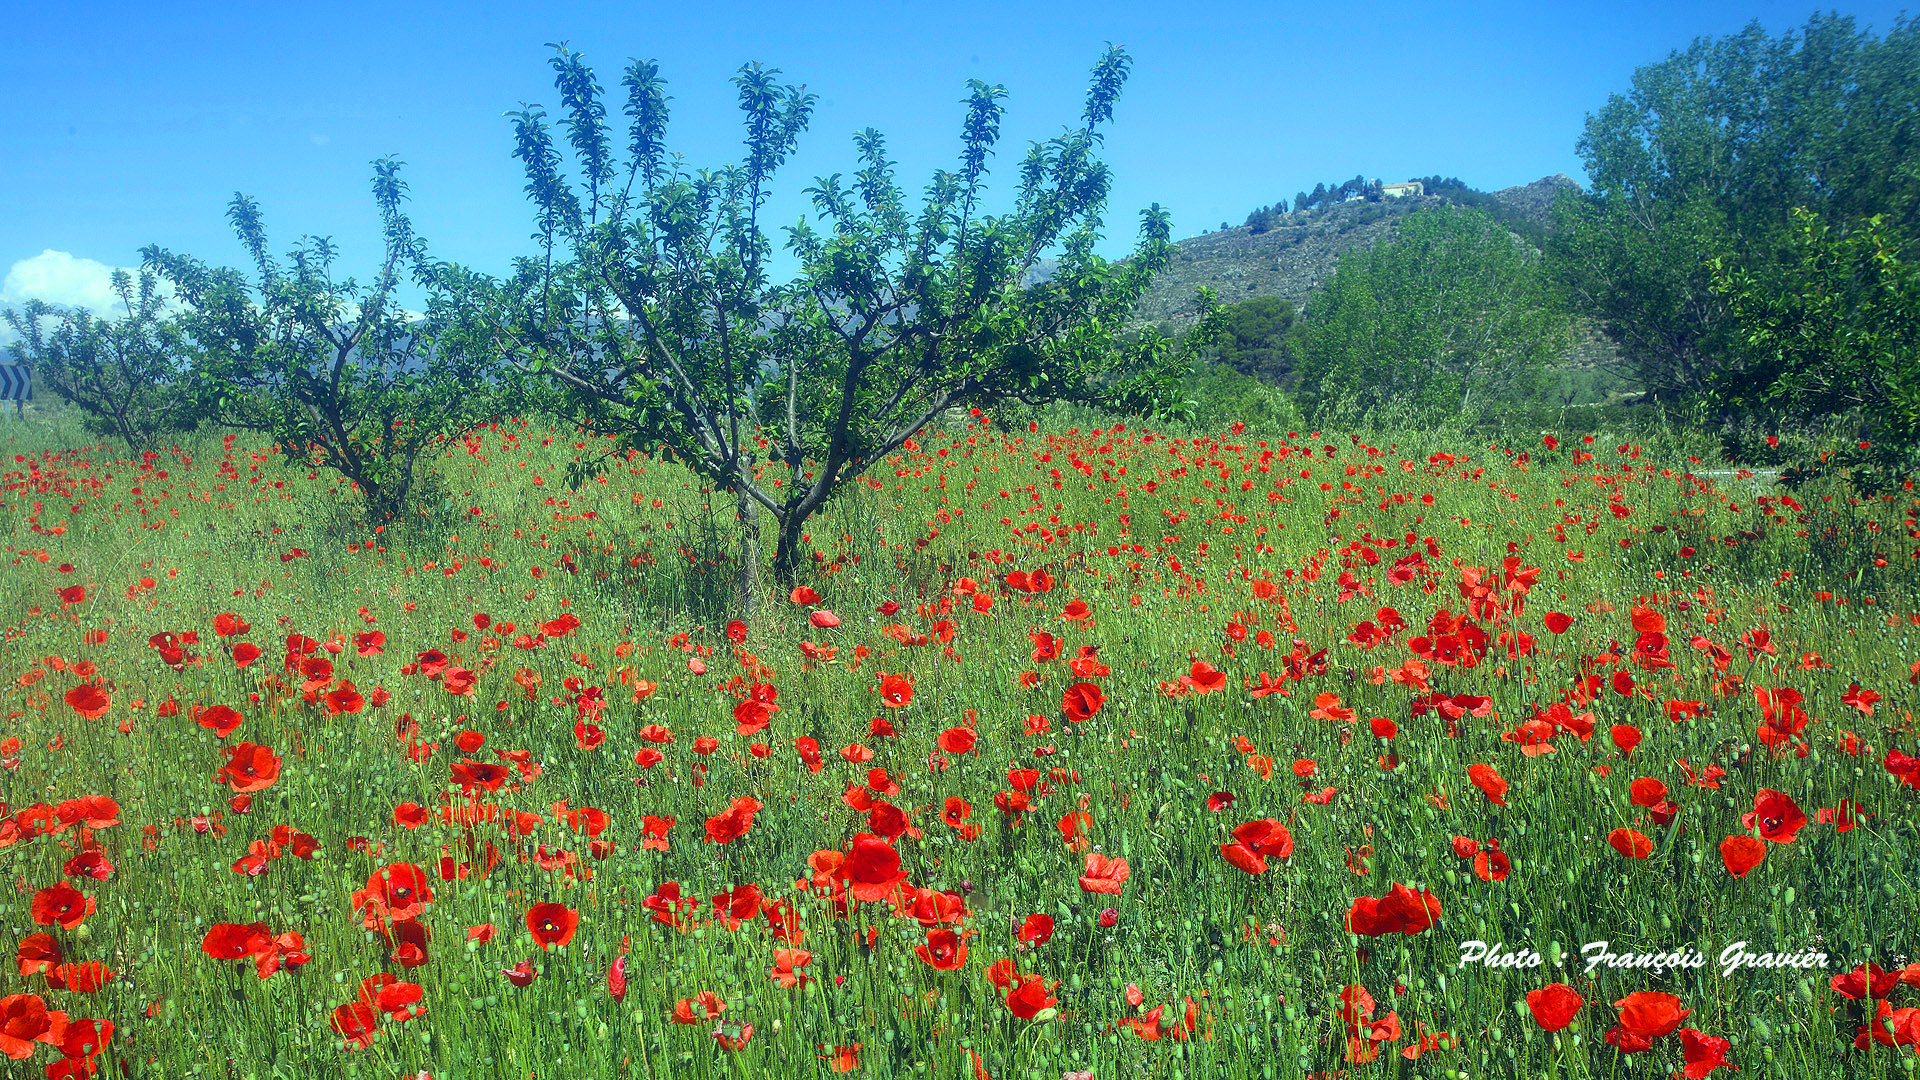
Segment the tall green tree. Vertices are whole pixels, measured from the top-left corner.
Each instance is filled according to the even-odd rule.
[[[774,574],[784,586],[800,571],[805,522],[840,492],[948,410],[1067,400],[1145,411],[1174,409],[1189,357],[1158,335],[1116,339],[1135,302],[1169,258],[1168,216],[1156,206],[1145,213],[1133,258],[1114,264],[1095,253],[1111,177],[1096,155],[1130,64],[1114,49],[1097,64],[1079,123],[1024,154],[1011,207],[989,214],[986,180],[1001,128],[1003,88],[971,82],[957,168],[936,173],[917,212],[909,209],[879,132],[856,134],[857,172],[820,178],[808,190],[815,213],[785,230],[800,271],[784,284],[767,276],[771,243],[761,221],[773,178],[808,122],[814,98],[754,64],[734,78],[746,131],[739,163],[695,172],[666,155],[667,97],[655,64],[635,61],[625,72],[626,160],[619,163],[598,81],[579,55],[562,47],[552,61],[562,108],[557,125],[571,148],[577,179],[569,177],[542,109],[515,114],[516,147],[537,212],[540,257],[520,260],[514,275],[474,296],[506,354],[564,388],[576,417],[632,447],[667,451],[735,499],[743,529],[737,606],[750,610],[758,594],[758,522],[764,513],[776,523]],[[1055,260],[1041,281],[1043,255]]]
[[[1856,486],[1880,491],[1913,473],[1920,450],[1920,265],[1895,237],[1888,216],[1877,215],[1845,229],[1804,208],[1796,211],[1791,250],[1795,260],[1783,270],[1741,265],[1723,256],[1709,263],[1715,288],[1729,306],[1733,353],[1742,361],[1716,372],[1715,395],[1738,410],[1800,423],[1834,418],[1851,419],[1865,437],[1841,455],[1838,464],[1852,468]]]
[[[186,307],[180,325],[193,356],[199,410],[219,425],[269,436],[291,462],[335,472],[358,487],[371,523],[385,523],[407,510],[422,456],[494,416],[512,399],[511,384],[483,336],[476,336],[446,299],[445,280],[460,278],[460,268],[430,263],[424,245],[401,210],[406,188],[398,175],[399,162],[389,158],[374,162],[373,191],[383,227],[385,252],[371,283],[334,276],[337,248],[326,237],[304,237],[283,265],[271,255],[259,206],[238,193],[229,204],[228,221],[255,264],[256,278],[153,246],[143,249],[144,264],[167,280]],[[433,297],[424,316],[406,312],[397,295],[408,276]]]
[[[198,423],[189,392],[185,345],[178,320],[169,314],[156,275],[143,268],[137,279],[124,270],[115,270],[110,282],[125,311],[114,319],[99,318],[82,308],[58,310],[38,299],[0,313],[18,336],[9,348],[43,388],[51,391],[79,410],[89,431],[122,441],[133,455],[156,452],[168,435],[192,429]]]
[[[1344,253],[1329,284],[1310,304],[1297,367],[1301,395],[1321,418],[1397,404],[1434,419],[1524,393],[1542,366],[1571,346],[1571,326],[1563,302],[1543,272],[1540,260],[1492,217],[1478,210],[1443,207],[1417,211],[1400,220],[1394,239]]]
[[[1893,236],[1913,237],[1920,223],[1920,22],[1898,18],[1883,39],[1861,32],[1850,17],[1817,14],[1801,29],[1771,40],[1757,21],[1731,37],[1697,39],[1684,51],[1634,71],[1630,92],[1614,95],[1588,120],[1578,145],[1592,183],[1589,196],[1563,196],[1556,206],[1559,228],[1549,247],[1557,273],[1579,305],[1623,349],[1642,383],[1659,397],[1673,398],[1707,391],[1715,365],[1730,355],[1726,303],[1713,287],[1707,260],[1729,254],[1749,264],[1790,261],[1791,211],[1799,205],[1848,221],[1883,213]]]
[[[1286,341],[1296,325],[1296,312],[1291,302],[1280,297],[1261,296],[1225,307],[1220,312],[1219,329],[1215,342],[1220,361],[1227,364],[1243,375],[1256,376],[1271,382],[1286,376],[1291,366]]]

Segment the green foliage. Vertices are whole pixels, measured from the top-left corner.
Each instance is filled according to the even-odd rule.
[[[1542,247],[1549,229],[1546,225],[1525,213],[1514,209],[1504,204],[1490,193],[1472,187],[1458,178],[1434,175],[1413,178],[1422,184],[1423,193],[1429,197],[1441,197],[1456,205],[1481,210],[1537,248]]]
[[[1594,188],[1590,197],[1565,197],[1557,204],[1558,234],[1550,245],[1558,276],[1627,355],[1644,386],[1668,398],[1706,391],[1716,365],[1731,357],[1738,344],[1725,333],[1728,308],[1713,286],[1707,260],[1727,255],[1754,267],[1789,260],[1791,208],[1802,205],[1844,221],[1885,213],[1891,235],[1911,239],[1920,223],[1920,165],[1912,152],[1914,111],[1920,108],[1920,22],[1899,18],[1883,40],[1857,31],[1852,18],[1814,15],[1803,29],[1771,40],[1758,22],[1724,40],[1698,39],[1686,50],[1635,71],[1630,93],[1615,95],[1588,120],[1579,146]]]
[[[122,440],[134,454],[158,451],[165,436],[192,429],[197,421],[184,390],[187,373],[182,363],[181,331],[176,320],[168,316],[155,274],[142,269],[137,282],[125,270],[115,270],[111,284],[126,313],[110,322],[77,308],[60,312],[39,299],[0,313],[18,336],[9,347],[19,362],[30,368],[37,382],[82,412],[88,432]],[[43,332],[42,321],[58,320],[51,332]]]
[[[1534,258],[1489,216],[1474,210],[1446,208],[1418,211],[1401,221],[1395,240],[1348,252],[1309,314],[1297,366],[1302,396],[1319,422],[1397,402],[1417,417],[1435,419],[1514,398],[1528,390],[1541,368],[1570,345],[1570,322]]]
[[[1241,426],[1266,434],[1276,434],[1304,427],[1303,417],[1295,401],[1277,387],[1222,363],[1203,362],[1197,365],[1187,385],[1187,395],[1195,404],[1189,425],[1194,431],[1217,432]]]
[[[1296,327],[1296,313],[1291,302],[1279,297],[1263,296],[1250,299],[1221,309],[1220,331],[1215,340],[1219,360],[1241,374],[1258,376],[1273,382],[1288,373],[1291,366],[1286,342]]]
[[[520,262],[508,282],[469,282],[468,294],[512,359],[563,387],[578,418],[636,448],[668,450],[705,479],[738,495],[748,543],[761,509],[779,524],[774,570],[784,582],[796,573],[803,523],[839,492],[949,409],[987,409],[999,403],[1087,402],[1165,416],[1181,408],[1180,383],[1190,360],[1176,344],[1153,334],[1116,342],[1115,331],[1169,257],[1168,218],[1157,206],[1144,213],[1134,257],[1112,264],[1094,252],[1111,177],[1095,155],[1131,62],[1115,48],[1096,65],[1079,126],[1027,149],[1012,209],[996,216],[984,212],[988,166],[1000,133],[1004,88],[971,82],[958,167],[935,174],[919,212],[910,212],[879,132],[856,133],[857,172],[817,179],[809,190],[816,215],[787,228],[787,244],[802,266],[795,280],[776,286],[763,270],[771,246],[759,219],[774,174],[808,123],[813,96],[775,81],[776,71],[747,66],[735,77],[745,124],[744,163],[698,173],[664,157],[666,97],[655,65],[636,61],[626,72],[629,160],[615,167],[596,80],[579,55],[562,49],[553,62],[581,184],[566,179],[541,109],[515,114],[516,154],[526,166],[544,257]],[[1056,260],[1049,277],[1035,283],[1037,264],[1048,254]]]
[[[1278,203],[1258,208],[1249,214],[1243,225],[1256,235],[1269,231],[1288,214],[1288,205],[1286,200],[1282,199]],[[1227,226],[1223,223],[1223,231]]]
[[[1717,371],[1714,385],[1718,400],[1739,410],[1804,423],[1832,416],[1852,417],[1866,438],[1832,463],[1853,469],[1854,484],[1870,492],[1885,490],[1913,472],[1920,445],[1920,268],[1893,235],[1889,218],[1878,214],[1848,229],[1837,226],[1805,208],[1797,209],[1791,247],[1797,261],[1781,271],[1743,266],[1723,257],[1710,261],[1714,288],[1729,303],[1734,355],[1742,362]]]
[[[333,277],[334,245],[326,238],[307,237],[287,255],[292,265],[285,269],[270,255],[258,204],[236,193],[227,217],[258,268],[254,283],[231,268],[211,268],[194,259],[151,246],[142,251],[146,266],[168,280],[187,307],[180,328],[192,355],[200,411],[223,426],[267,434],[290,461],[335,472],[359,487],[372,522],[386,522],[406,509],[420,456],[504,410],[514,398],[485,337],[445,300],[441,283],[462,279],[458,267],[432,265],[400,206],[405,190],[393,159],[376,161],[373,187],[385,234],[385,257],[371,285]],[[406,312],[395,297],[405,269],[435,296],[424,318]]]

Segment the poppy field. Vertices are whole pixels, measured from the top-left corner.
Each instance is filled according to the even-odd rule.
[[[1673,441],[1560,431],[1484,445],[1442,434],[1004,428],[979,417],[928,430],[808,526],[808,565],[745,619],[732,613],[733,505],[671,462],[632,453],[575,490],[567,466],[602,452],[593,436],[514,419],[448,443],[429,464],[436,504],[379,532],[353,525],[354,493],[262,446],[219,436],[139,460],[15,424],[0,431],[5,590],[0,597],[0,856],[7,874],[0,1050],[17,1076],[465,1078],[814,1076],[1054,1078],[1423,1076],[1911,1077],[1920,1040],[1920,756],[1912,715],[1920,672],[1920,502],[1910,490],[1866,500],[1825,479],[1790,492]]]

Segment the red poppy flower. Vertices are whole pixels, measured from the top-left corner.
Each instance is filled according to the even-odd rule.
[[[352,638],[357,657],[370,658],[382,655],[384,650],[385,636],[380,630],[362,633],[356,633]]]
[[[663,817],[652,815],[644,815],[642,822],[643,840],[642,849],[664,851],[669,850],[668,834],[675,823],[675,819],[671,816]]]
[[[1124,858],[1112,858],[1100,852],[1088,852],[1085,856],[1085,872],[1079,879],[1080,887],[1086,892],[1118,895],[1130,875],[1130,867]]]
[[[1508,789],[1508,783],[1492,766],[1480,763],[1468,766],[1467,770],[1470,781],[1484,793],[1489,801],[1495,805],[1505,806],[1504,794]]]
[[[906,674],[891,674],[882,676],[880,688],[881,706],[888,708],[901,708],[911,704],[914,693],[912,677]]]
[[[1511,863],[1509,856],[1495,848],[1476,853],[1473,858],[1473,871],[1477,877],[1484,881],[1495,882],[1503,881],[1510,875]]]
[[[800,585],[791,590],[789,597],[791,602],[801,605],[811,605],[819,603],[821,599],[820,595],[810,586]]]
[[[84,1080],[90,1073],[88,1063],[103,1053],[111,1043],[115,1025],[109,1020],[94,1018],[69,1020],[64,1036],[57,1045],[67,1059],[59,1064],[76,1066],[70,1075],[76,1080]]]
[[[856,1043],[849,1046],[834,1046],[830,1054],[816,1055],[822,1060],[829,1062],[831,1070],[836,1073],[851,1072],[859,1067],[857,1055],[864,1044]],[[820,1049],[827,1049],[826,1044],[820,1044]]]
[[[1020,941],[1027,942],[1036,947],[1043,945],[1050,939],[1054,932],[1054,919],[1049,915],[1041,913],[1027,916],[1018,935]]]
[[[1875,964],[1858,965],[1849,973],[1834,976],[1830,980],[1830,986],[1836,994],[1851,1000],[1885,999],[1901,980],[1900,972],[1887,972]]]
[[[582,750],[591,750],[596,749],[605,742],[606,736],[604,729],[583,719],[577,722],[574,731],[577,747]]]
[[[529,910],[526,917],[527,926],[536,943],[544,949],[566,946],[574,937],[579,921],[578,912],[558,903],[544,902],[533,905]]]
[[[33,897],[30,910],[31,917],[36,924],[44,926],[58,924],[69,931],[78,928],[95,909],[95,900],[66,883],[62,882],[37,891]]]
[[[1650,857],[1653,846],[1651,839],[1638,831],[1626,828],[1616,828],[1609,833],[1608,844],[1623,856],[1635,859],[1646,859]]]
[[[1571,616],[1555,611],[1549,611],[1544,618],[1544,622],[1549,631],[1557,635],[1563,634],[1570,628],[1572,621]]]
[[[962,755],[974,750],[977,740],[976,732],[970,727],[952,727],[941,732],[937,740],[937,744],[942,752],[955,755]]]
[[[1630,787],[1630,799],[1633,804],[1645,807],[1654,807],[1666,798],[1668,790],[1664,783],[1654,778],[1642,777],[1633,781]]]
[[[1782,792],[1769,789],[1760,789],[1754,797],[1754,809],[1741,817],[1742,824],[1749,828],[1758,828],[1762,838],[1777,843],[1793,843],[1797,837],[1798,830],[1808,824],[1809,819],[1791,797]]]
[[[848,883],[848,892],[854,899],[869,902],[885,901],[899,892],[906,879],[897,850],[883,838],[872,834],[862,833],[855,836],[840,868]]]
[[[706,820],[706,841],[710,843],[726,844],[745,835],[752,827],[755,813],[764,805],[752,797],[742,796],[733,799],[727,810]]]
[[[59,986],[70,992],[86,994],[94,993],[112,980],[113,972],[102,962],[96,960],[83,963],[70,963],[61,965],[48,975],[49,985]]]
[[[373,872],[367,880],[365,888],[354,893],[353,903],[356,908],[368,907],[370,918],[377,914],[392,919],[412,919],[424,913],[425,905],[433,900],[434,895],[428,873],[417,865],[405,862],[395,862]]]
[[[1209,796],[1206,805],[1209,811],[1217,812],[1231,807],[1237,797],[1232,792],[1216,792]]]
[[[428,948],[432,937],[430,929],[424,924],[412,918],[394,921],[389,932],[389,940],[391,948],[389,959],[405,968],[424,966],[430,959]],[[293,938],[297,944],[300,935],[281,935]]]
[[[1614,744],[1619,750],[1623,757],[1629,757],[1634,748],[1642,741],[1642,732],[1636,727],[1631,725],[1615,724],[1610,727],[1609,734]]]
[[[669,1019],[674,1023],[685,1024],[699,1024],[712,1020],[725,1011],[726,1003],[722,998],[710,991],[704,991],[695,997],[683,998],[678,1001]]]
[[[1004,1000],[1012,1014],[1022,1019],[1032,1019],[1040,1013],[1057,1005],[1057,1000],[1048,993],[1048,987],[1039,975],[1028,975]]]
[[[1671,993],[1641,990],[1613,1003],[1620,1011],[1619,1026],[1626,1032],[1652,1039],[1672,1033],[1692,1010],[1680,1008],[1680,999]]]
[[[265,746],[245,742],[229,747],[221,748],[228,760],[214,775],[214,782],[227,784],[234,792],[257,792],[272,786],[280,776],[281,759]]]
[[[1061,654],[1062,641],[1049,632],[1041,630],[1029,632],[1029,639],[1033,646],[1030,659],[1037,663],[1043,663],[1058,659]]]
[[[235,960],[256,954],[270,945],[272,936],[265,922],[247,924],[219,923],[213,925],[203,938],[202,949],[210,958],[225,960]]]
[[[236,668],[244,669],[260,657],[262,653],[260,647],[250,642],[242,642],[233,647],[232,654]]]
[[[1719,849],[1725,868],[1735,877],[1744,877],[1751,870],[1762,862],[1765,856],[1765,844],[1760,840],[1748,834],[1740,834],[1727,837],[1721,842]]]
[[[25,978],[55,968],[63,962],[64,956],[57,942],[50,933],[36,932],[21,939],[18,945],[16,957],[21,977]]]
[[[1348,913],[1347,924],[1352,931],[1363,936],[1379,936],[1390,933],[1416,934],[1430,928],[1442,913],[1440,901],[1427,890],[1415,891],[1402,884],[1395,883],[1387,896],[1381,898],[1357,897]]]
[[[1725,1057],[1731,1047],[1731,1041],[1725,1038],[1710,1036],[1691,1028],[1682,1028],[1679,1032],[1682,1042],[1682,1058],[1685,1066],[1680,1074],[1686,1080],[1701,1080],[1716,1069],[1723,1067],[1733,1068]]]
[[[1279,820],[1270,818],[1246,822],[1235,829],[1232,834],[1235,840],[1261,856],[1280,858],[1289,858],[1293,851],[1293,839],[1288,829]]]
[[[964,964],[968,950],[964,935],[948,928],[926,930],[926,943],[916,947],[915,952],[923,961],[936,970],[954,971]]]
[[[1528,993],[1526,1000],[1536,1024],[1545,1032],[1550,1033],[1560,1031],[1569,1025],[1584,1003],[1582,996],[1568,985],[1556,982]]]
[[[1104,702],[1104,694],[1097,685],[1082,681],[1068,687],[1063,697],[1062,712],[1066,720],[1074,722],[1084,722],[1099,712]]]
[[[469,793],[476,789],[491,792],[500,788],[511,775],[511,771],[504,765],[463,759],[450,766],[452,780]]]
[[[1232,865],[1246,873],[1256,875],[1264,873],[1268,866],[1265,858],[1246,845],[1238,842],[1220,845],[1220,853]]]
[[[1226,675],[1205,661],[1196,660],[1191,663],[1189,674],[1180,677],[1179,683],[1190,688],[1197,693],[1206,694],[1222,689],[1226,684]]]
[[[943,803],[942,820],[951,828],[957,832],[962,840],[973,840],[978,838],[980,831],[978,826],[968,823],[966,819],[972,815],[973,808],[966,800],[957,796],[947,796]]]
[[[403,1023],[424,1015],[427,1011],[425,1006],[417,1004],[424,994],[424,988],[414,983],[399,981],[393,981],[381,986],[373,995],[371,1004],[383,1013],[390,1022]]]
[[[97,719],[104,715],[111,706],[111,699],[107,692],[99,687],[91,684],[83,684],[68,691],[64,696],[65,702],[81,716],[90,720]]]
[[[345,1050],[363,1049],[370,1046],[377,1029],[379,1015],[372,1005],[363,1001],[354,1001],[336,1008],[331,1016],[330,1023],[332,1030],[343,1037]]]
[[[36,1042],[58,1045],[64,1040],[68,1023],[66,1013],[47,1010],[44,1000],[35,994],[18,994],[0,998],[0,1052],[15,1060],[23,1060],[31,1056]]]
[[[222,613],[215,616],[213,624],[215,634],[221,638],[242,636],[250,631],[252,625],[234,613]]]
[[[365,698],[359,693],[351,681],[343,681],[339,686],[324,695],[323,700],[325,707],[330,715],[358,715],[365,706]]]
[[[214,732],[217,738],[223,739],[233,732],[243,721],[243,716],[236,710],[222,703],[204,708],[194,708],[194,717],[196,722]]]
[[[609,994],[615,1001],[623,1001],[627,990],[626,965],[626,955],[617,955],[614,959],[609,968],[606,979]]]

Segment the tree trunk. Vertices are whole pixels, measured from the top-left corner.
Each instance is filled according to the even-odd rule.
[[[734,608],[741,619],[750,618],[757,610],[761,595],[759,522],[762,506],[743,490],[736,495],[740,530],[740,551],[735,581]]]
[[[800,547],[802,531],[808,516],[797,509],[789,510],[781,520],[776,547],[773,568],[775,582],[780,589],[790,589],[796,584],[800,557]]]

